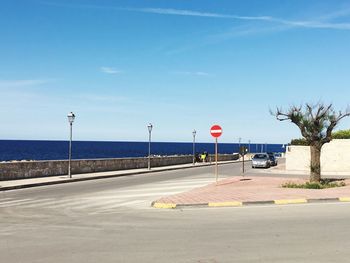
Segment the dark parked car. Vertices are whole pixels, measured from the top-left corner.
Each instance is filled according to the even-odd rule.
[[[278,160],[277,162],[277,158],[276,158],[274,153],[266,153],[268,154],[271,166],[277,166]]]

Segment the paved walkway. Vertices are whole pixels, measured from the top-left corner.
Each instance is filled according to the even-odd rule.
[[[334,188],[318,190],[314,189],[300,189],[282,188],[281,185],[286,182],[304,183],[305,179],[296,178],[270,177],[246,177],[237,176],[219,181],[218,184],[215,183],[186,192],[161,198],[152,203],[155,208],[176,208],[190,206],[238,206],[254,204],[279,204],[302,203],[321,201],[350,201],[350,179],[346,180],[346,186]]]

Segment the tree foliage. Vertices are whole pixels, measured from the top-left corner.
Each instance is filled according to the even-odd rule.
[[[332,132],[341,119],[345,117],[350,116],[350,111],[348,110],[344,113],[340,112],[342,111],[337,112],[333,109],[332,104],[326,105],[319,103],[314,105],[306,103],[304,107],[300,106],[299,107],[295,106],[290,107],[290,109],[285,112],[279,107],[274,114],[278,120],[282,121],[289,120],[296,125],[297,125],[301,132],[301,134],[306,141],[307,145],[316,145],[316,144],[320,147],[324,144],[329,142],[332,138]]]
[[[332,104],[328,105],[324,105],[322,102],[314,105],[307,104],[303,107],[291,106],[288,111],[284,111],[280,108],[277,108],[276,112],[271,112],[278,120],[282,121],[289,120],[299,128],[306,144],[310,146],[310,182],[320,182],[321,178],[321,165],[320,161],[321,157],[321,149],[324,144],[330,142],[332,139],[332,131],[342,119],[350,115],[350,111],[348,109],[344,114],[341,111],[337,112],[333,109]]]

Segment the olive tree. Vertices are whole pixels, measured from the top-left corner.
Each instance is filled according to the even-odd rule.
[[[323,103],[318,103],[314,105],[305,103],[305,106],[291,106],[287,111],[283,111],[282,108],[277,108],[276,112],[272,112],[278,120],[282,121],[289,120],[299,128],[308,145],[310,145],[311,158],[310,167],[310,182],[319,182],[321,178],[321,164],[320,166],[321,149],[324,144],[330,142],[332,138],[332,132],[341,119],[350,115],[350,110],[348,109],[344,113],[340,111],[336,112],[333,108],[332,104],[328,105],[324,105]]]

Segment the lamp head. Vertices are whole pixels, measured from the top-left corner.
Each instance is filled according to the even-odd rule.
[[[153,126],[150,122],[147,127],[148,127],[148,131],[151,132],[153,128]]]
[[[72,112],[71,112],[67,115],[69,123],[72,124],[74,122],[75,118],[75,114]]]

